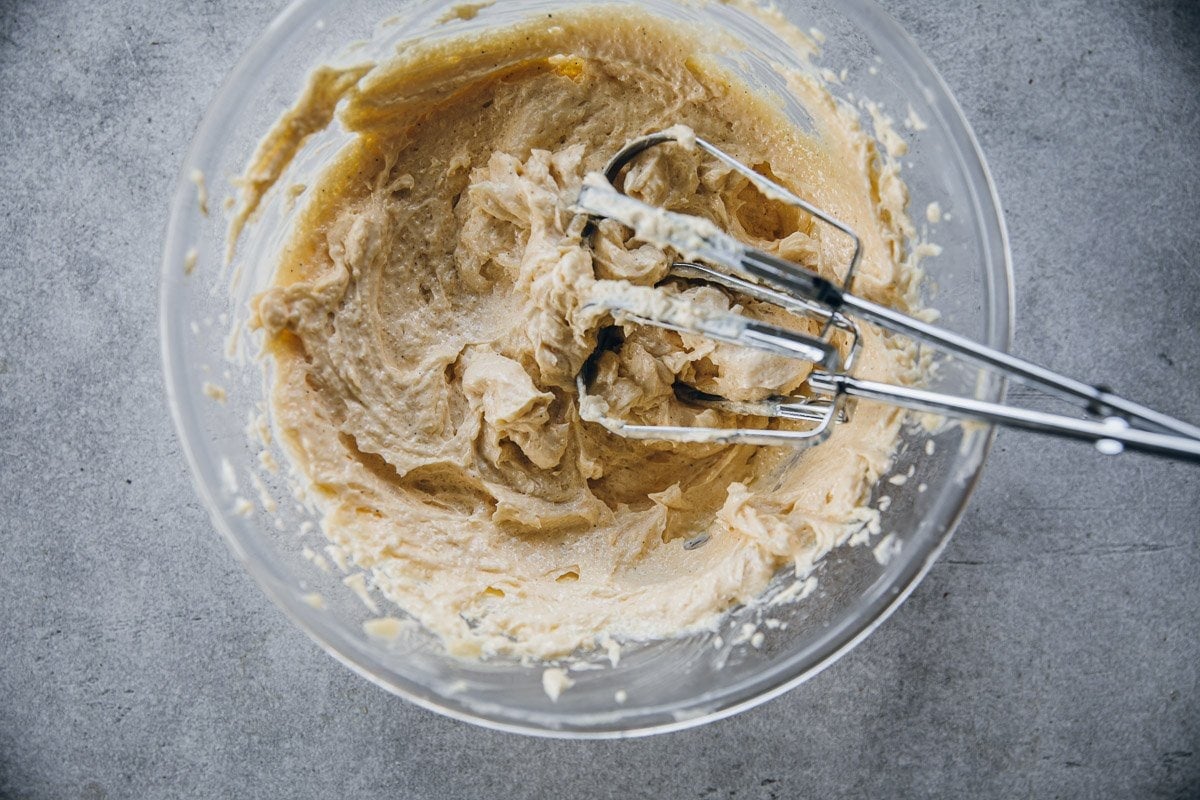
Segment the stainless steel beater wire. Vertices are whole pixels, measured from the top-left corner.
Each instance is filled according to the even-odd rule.
[[[860,349],[861,333],[854,320],[842,313],[831,311],[828,307],[807,299],[796,297],[706,266],[690,262],[675,262],[671,268],[671,276],[687,279],[696,279],[721,286],[752,298],[773,304],[795,313],[819,317],[826,322],[821,335],[827,337],[830,326],[848,335],[849,339],[848,351],[842,365],[844,371],[851,372]]]
[[[846,291],[850,291],[855,273],[861,261],[862,253],[861,239],[851,227],[800,197],[775,181],[755,171],[745,164],[703,138],[694,137],[695,145],[722,162],[749,180],[768,196],[772,194],[801,209],[849,237],[853,243],[853,253],[842,284]],[[679,137],[667,131],[663,131],[644,136],[629,142],[609,160],[604,170],[604,174],[609,183],[615,187],[620,172],[640,154],[653,147],[670,142],[679,142]]]
[[[773,180],[754,171],[746,165],[705,140],[697,137],[696,144],[704,150],[741,174],[760,188],[767,187],[770,192],[786,199],[789,203],[798,207],[841,232],[853,241],[854,248],[851,260],[846,273],[842,280],[843,287],[849,292],[856,271],[861,261],[862,249],[861,241],[856,232],[846,224],[813,205]]]

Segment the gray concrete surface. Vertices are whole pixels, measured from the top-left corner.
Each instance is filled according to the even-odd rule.
[[[1105,461],[1085,449],[1004,433],[983,484],[952,545],[908,603],[862,646],[820,677],[753,712],[682,734],[625,742],[563,743],[490,733],[419,710],[363,681],[327,657],[273,608],[217,539],[192,492],[165,408],[157,353],[155,291],[167,202],[186,144],[222,76],[282,5],[279,0],[171,3],[2,0],[0,14],[0,796],[7,798],[330,797],[526,798],[556,797],[758,798],[864,796],[1200,797],[1200,542],[1197,533],[1200,469],[1137,457]],[[1017,274],[1017,349],[1082,377],[1107,380],[1147,401],[1200,421],[1200,4],[1187,0],[1023,0],[962,4],[885,0],[955,89],[990,158],[1010,224]]]

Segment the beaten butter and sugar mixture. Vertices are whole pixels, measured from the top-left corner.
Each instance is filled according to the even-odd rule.
[[[323,533],[369,573],[380,592],[441,638],[453,654],[554,658],[610,640],[667,637],[713,624],[734,605],[754,601],[783,566],[806,568],[872,518],[863,503],[890,460],[902,418],[893,410],[863,405],[826,445],[810,450],[627,441],[580,419],[574,380],[612,319],[589,305],[589,298],[627,283],[651,287],[663,278],[673,257],[609,220],[585,239],[585,218],[570,208],[579,186],[630,138],[676,125],[687,127],[844,220],[863,236],[864,256],[856,290],[874,300],[903,308],[912,302],[915,273],[903,261],[908,226],[903,186],[855,120],[810,76],[794,74],[789,86],[812,120],[808,133],[789,121],[781,106],[736,80],[713,54],[736,45],[628,8],[580,8],[506,29],[414,45],[389,62],[353,70],[319,69],[302,98],[262,145],[246,178],[243,208],[259,199],[306,135],[337,118],[354,137],[306,192],[270,287],[255,300],[253,322],[266,334],[273,424],[323,517]],[[671,387],[678,380],[736,400],[792,392],[804,381],[809,365],[654,328],[625,325],[625,344],[601,357],[593,388],[614,415],[641,422],[721,426],[764,424],[679,403]],[[728,168],[681,144],[648,152],[624,177],[626,193],[666,208],[706,217],[746,242],[836,277],[850,259],[849,243],[820,229],[803,214],[764,197]],[[867,328],[858,374],[879,379],[905,380],[913,368],[910,352]],[[704,306],[734,309],[802,330],[811,323],[709,286],[667,286]]]

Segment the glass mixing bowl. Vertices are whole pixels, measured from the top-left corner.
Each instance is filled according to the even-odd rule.
[[[630,735],[684,728],[756,705],[814,675],[867,636],[906,597],[945,546],[977,480],[991,440],[988,430],[968,435],[957,425],[932,436],[917,425],[906,430],[892,472],[875,490],[874,505],[887,495],[881,526],[889,542],[837,548],[816,568],[817,589],[802,600],[770,610],[777,622],[756,645],[735,643],[744,623],[759,621],[761,610],[736,608],[716,632],[627,646],[615,668],[602,658],[568,674],[575,684],[553,702],[542,688],[543,665],[459,660],[421,632],[392,641],[365,634],[362,622],[397,610],[370,610],[325,555],[316,510],[292,498],[284,469],[272,474],[262,462],[287,462],[275,441],[264,447],[253,434],[265,409],[266,383],[253,336],[229,333],[246,318],[248,299],[269,283],[274,254],[284,238],[291,210],[284,191],[273,191],[243,238],[232,266],[223,265],[227,216],[222,205],[260,138],[298,95],[309,69],[323,63],[360,63],[414,37],[443,35],[554,11],[558,2],[499,0],[470,19],[440,24],[453,2],[386,0],[297,0],[274,22],[228,78],[194,137],[173,202],[161,283],[161,337],[169,403],[196,485],[218,531],[269,596],[330,654],[364,676],[428,709],[490,727],[545,735],[591,737]],[[1009,345],[1011,280],[1005,232],[997,199],[976,141],[946,85],[898,25],[869,0],[806,0],[778,4],[790,21],[824,41],[820,64],[842,75],[832,91],[846,99],[871,98],[898,120],[918,118],[928,126],[917,134],[897,127],[911,143],[903,164],[915,219],[923,225],[925,205],[936,200],[947,214],[931,233],[943,254],[923,263],[929,275],[929,304],[941,311],[941,324],[998,348]],[[730,4],[685,4],[648,0],[639,5],[735,31],[764,56],[798,63],[783,40]],[[278,186],[300,182],[318,170],[348,137],[336,125],[312,140]],[[974,370],[946,365],[931,380],[935,388],[1000,400],[1004,386]],[[767,91],[786,92],[754,58],[741,65]],[[200,214],[194,170],[206,175],[211,213]]]

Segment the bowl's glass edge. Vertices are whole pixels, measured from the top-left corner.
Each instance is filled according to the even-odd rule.
[[[268,559],[252,557],[253,542],[243,541],[229,526],[204,476],[208,470],[186,435],[185,411],[177,391],[185,365],[172,355],[173,345],[183,333],[167,313],[174,290],[179,286],[178,267],[186,251],[188,211],[193,202],[189,171],[216,142],[221,116],[214,112],[231,107],[231,92],[301,25],[317,15],[320,0],[294,0],[268,27],[230,73],[206,110],[180,171],[167,228],[159,290],[159,333],[165,388],[172,419],[197,492],[213,524],[239,562],[285,615],[334,658],[374,683],[427,710],[496,730],[555,738],[616,739],[682,730],[747,710],[784,693],[827,668],[869,636],[911,594],[947,545],[982,475],[983,464],[995,438],[994,427],[976,438],[968,457],[976,466],[966,478],[960,502],[931,535],[932,544],[869,605],[868,612],[833,628],[818,645],[803,653],[810,666],[796,671],[793,659],[752,679],[725,688],[717,697],[704,698],[705,711],[692,716],[630,728],[574,728],[564,719],[562,728],[549,728],[471,712],[421,693],[422,687],[412,687],[345,655],[351,643],[332,626],[324,625],[306,608]],[[984,196],[975,196],[976,212],[995,225],[999,246],[995,259],[984,266],[992,303],[985,306],[988,344],[1003,349],[1010,348],[1014,314],[1010,248],[996,188],[974,133],[945,82],[907,33],[872,0],[851,0],[845,3],[887,29],[887,35],[903,41],[909,48],[895,53],[919,78],[936,86],[961,130],[955,132],[960,157],[968,159],[963,166],[975,174]],[[994,399],[1003,399],[1005,387],[1001,381],[994,388]]]

